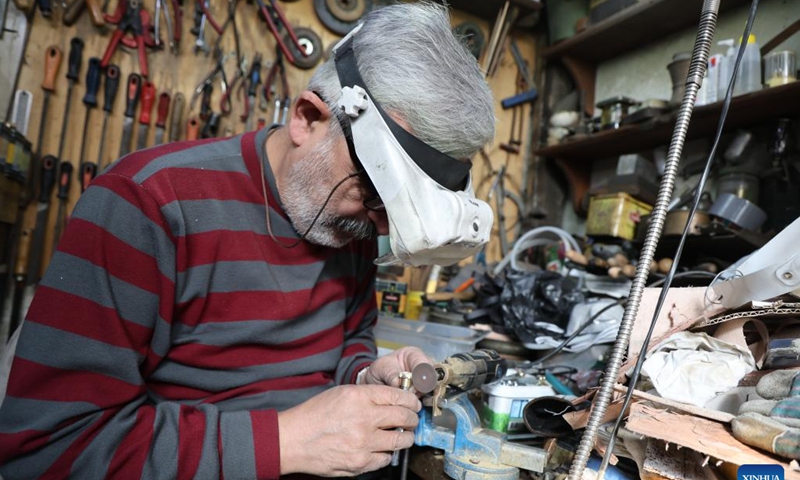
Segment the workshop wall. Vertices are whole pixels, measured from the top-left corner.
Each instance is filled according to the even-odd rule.
[[[654,43],[620,56],[598,65],[595,92],[595,99],[599,101],[617,95],[624,95],[639,100],[654,98],[667,100],[671,97],[672,85],[666,66],[672,61],[673,54],[680,52],[691,52],[696,34],[696,27],[691,27]],[[800,3],[796,0],[761,0],[752,30],[761,46],[787,27],[800,18]],[[716,45],[717,41],[733,38],[738,42],[745,25],[749,8],[749,4],[722,14],[718,22],[711,54],[725,53],[728,48]],[[773,51],[788,49],[800,53],[800,35],[794,35]]]
[[[86,111],[83,102],[86,71],[89,57],[102,57],[116,27],[108,23],[102,30],[92,25],[86,11],[72,27],[62,25],[62,8],[56,8],[49,20],[35,13],[18,86],[34,93],[28,138],[35,142],[38,133],[43,97],[40,85],[43,79],[45,52],[49,45],[57,45],[63,51],[63,60],[57,76],[56,91],[51,95],[42,153],[55,155],[58,150],[62,121],[68,122],[63,156],[75,166],[66,210],[70,213],[80,195],[78,172],[82,128]],[[179,91],[186,98],[183,121],[198,114],[198,106],[189,112],[189,104],[195,87],[216,66],[213,56],[195,52],[195,36],[190,33],[193,22],[194,2],[184,2],[182,36],[177,56],[169,52],[168,46],[162,50],[147,49],[150,79],[156,85],[157,95],[167,90],[173,98]],[[502,164],[507,166],[506,189],[518,192],[522,173],[522,154],[509,154],[498,147],[511,138],[512,110],[502,111],[499,100],[517,93],[517,67],[506,48],[496,73],[489,81],[496,98],[497,135],[495,142],[487,147],[489,164],[476,155],[473,171],[476,193],[482,198],[487,199],[494,173]],[[262,81],[266,77],[269,65],[275,57],[276,42],[263,21],[259,19],[256,5],[239,1],[236,16],[243,56],[251,63],[255,52],[263,54]],[[120,47],[110,62],[120,67],[120,88],[108,122],[101,168],[115,160],[119,150],[125,104],[125,86],[130,72],[141,73],[136,52]],[[301,0],[293,2],[279,2],[292,26],[309,27],[321,37],[325,49],[341,37],[322,26],[315,13],[312,0]],[[70,41],[75,36],[82,38],[85,44],[81,73],[73,90],[71,107],[66,119],[64,113],[67,89],[66,68]],[[93,109],[86,134],[86,161],[97,161],[103,115],[102,86],[98,108]],[[234,91],[232,113],[222,118],[219,130],[220,136],[242,133],[246,125],[238,118],[243,109],[243,99]],[[314,70],[301,70],[285,61],[290,89],[293,97],[305,86]],[[533,37],[520,32],[512,32],[524,57],[533,70],[535,46]],[[479,19],[458,11],[453,11],[453,24],[468,20],[479,25],[486,39],[490,36],[493,19]],[[45,241],[43,268],[50,256],[57,206],[54,192]],[[518,117],[523,124],[522,153],[528,149],[529,105],[525,105]],[[227,2],[211,1],[210,11],[220,24],[226,20]],[[511,230],[517,222],[518,210],[514,202],[506,201],[507,228]],[[228,53],[234,51],[234,39],[230,27],[221,40],[222,51]],[[33,228],[35,224],[35,204],[25,214],[24,228]],[[487,252],[489,259],[499,259],[499,244],[495,236]],[[212,106],[218,112],[221,93],[218,80],[213,87]],[[154,143],[156,108],[154,104],[147,145]],[[236,63],[233,58],[224,65],[229,80],[234,76]],[[212,47],[218,36],[212,28],[205,28],[206,39]],[[271,104],[267,112],[257,111],[257,115],[271,122],[273,113]],[[144,0],[144,8],[153,16],[155,0]],[[106,11],[113,14],[117,1],[112,0]],[[133,146],[139,128],[137,112]],[[162,23],[162,38],[168,37]]]

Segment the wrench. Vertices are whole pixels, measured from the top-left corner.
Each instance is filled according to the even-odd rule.
[[[201,18],[196,41],[195,42],[195,54],[199,51],[203,51],[206,55],[210,55],[210,49],[207,44],[205,38],[205,29],[207,21],[207,17],[204,13]],[[209,2],[210,1],[206,0],[205,4],[208,8]]]

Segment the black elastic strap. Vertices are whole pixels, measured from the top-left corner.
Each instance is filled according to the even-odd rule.
[[[394,136],[406,152],[421,169],[432,179],[444,187],[454,191],[462,191],[466,187],[472,165],[470,161],[458,160],[432,147],[415,136],[396,123],[382,108],[369,91],[358,69],[353,47],[353,37],[350,37],[336,49],[335,64],[339,80],[342,87],[360,86],[367,92]],[[346,138],[351,157],[358,168],[363,169],[360,159],[358,159],[352,139],[352,132],[350,128],[350,120],[348,116],[346,121],[340,121]]]

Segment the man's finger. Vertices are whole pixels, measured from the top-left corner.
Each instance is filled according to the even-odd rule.
[[[415,412],[405,407],[393,406],[381,406],[377,411],[375,417],[375,427],[382,429],[399,428],[403,428],[407,430],[415,430],[418,423],[419,417]]]
[[[368,394],[373,403],[377,405],[394,406],[404,407],[418,413],[422,406],[418,398],[413,393],[389,386],[383,385],[360,385]]]
[[[371,449],[376,452],[390,452],[409,448],[413,445],[415,436],[413,431],[379,430],[373,437],[373,441],[370,446]]]

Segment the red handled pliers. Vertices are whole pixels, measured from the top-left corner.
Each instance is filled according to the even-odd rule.
[[[121,0],[114,15],[104,15],[105,21],[117,25],[117,29],[112,36],[101,62],[101,67],[104,68],[108,66],[120,42],[127,47],[137,49],[140,68],[142,77],[148,77],[148,68],[146,52],[146,46],[153,47],[156,43],[150,33],[150,16],[142,7],[142,0]],[[126,33],[132,33],[132,38],[125,38]]]

